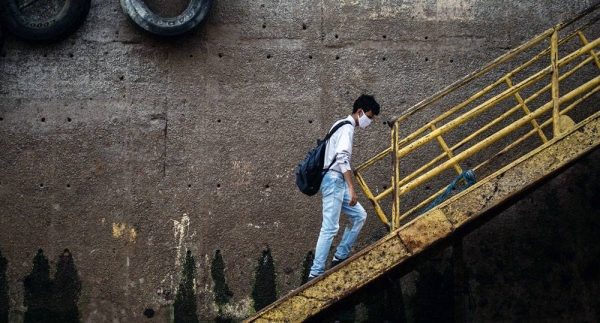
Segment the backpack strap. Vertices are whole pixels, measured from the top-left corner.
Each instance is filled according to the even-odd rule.
[[[340,128],[345,125],[350,124],[351,124],[351,122],[347,120],[343,120],[345,121],[340,122],[334,126],[331,130],[326,136],[323,141],[325,141],[329,140],[332,135]]]
[[[340,122],[334,126],[331,130],[326,136],[323,141],[325,142],[329,140],[332,135],[340,128],[345,125],[350,124],[351,124],[351,122],[347,120]],[[325,171],[326,173],[331,168],[336,161],[336,159],[337,153],[336,155]]]

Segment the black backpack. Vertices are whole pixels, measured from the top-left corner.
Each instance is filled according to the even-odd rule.
[[[335,158],[328,167],[324,170],[324,160],[326,148],[326,145],[330,137],[341,127],[347,124],[351,124],[350,121],[346,120],[335,125],[323,140],[317,140],[317,146],[308,152],[306,156],[296,168],[296,184],[301,192],[309,196],[313,196],[320,190],[320,186],[324,175],[335,162]]]

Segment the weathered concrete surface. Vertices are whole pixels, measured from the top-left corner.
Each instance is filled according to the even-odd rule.
[[[70,250],[82,281],[82,293],[79,304],[82,320],[94,322],[112,321],[131,322],[147,320],[142,313],[152,307],[158,320],[166,317],[181,273],[181,259],[189,248],[198,260],[199,316],[209,318],[215,316],[209,271],[210,259],[218,248],[223,253],[228,281],[234,293],[232,312],[237,318],[248,315],[254,267],[263,247],[270,245],[278,270],[277,280],[281,296],[298,285],[303,255],[315,246],[320,220],[320,199],[302,196],[293,185],[293,169],[317,137],[321,137],[333,121],[347,114],[354,99],[362,92],[374,93],[384,107],[379,121],[399,114],[413,104],[534,35],[590,5],[593,1],[498,2],[481,0],[413,1],[217,1],[206,23],[189,35],[170,40],[156,39],[140,31],[122,14],[118,0],[94,0],[89,18],[76,35],[56,45],[38,47],[7,36],[0,61],[0,249],[7,260],[11,312],[14,318],[24,312],[22,279],[30,273],[34,254],[41,248],[53,263],[66,247]],[[354,160],[355,166],[388,145],[388,128],[377,121],[365,132],[357,130]],[[372,216],[357,244],[358,250],[378,240],[385,233],[380,223]],[[154,7],[174,16],[182,7],[180,2],[170,5],[156,1]],[[378,177],[381,186],[388,185],[388,174]]]

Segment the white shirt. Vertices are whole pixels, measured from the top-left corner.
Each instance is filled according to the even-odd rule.
[[[324,167],[326,168],[330,165],[334,158],[337,159],[330,169],[342,173],[351,170],[350,164],[352,151],[354,131],[356,124],[353,117],[350,115],[345,119],[340,120],[335,123],[330,130],[337,124],[345,120],[351,121],[347,124],[339,128],[330,138],[326,146],[324,162]]]

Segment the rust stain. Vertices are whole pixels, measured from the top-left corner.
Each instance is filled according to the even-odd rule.
[[[426,213],[401,228],[399,234],[409,250],[413,253],[423,250],[434,242],[449,235],[453,231],[453,227],[442,211],[436,209]]]

